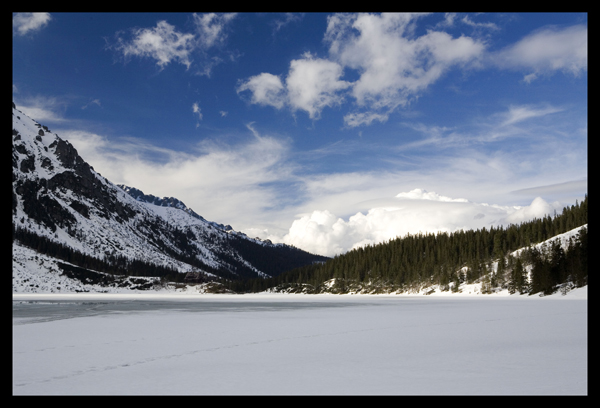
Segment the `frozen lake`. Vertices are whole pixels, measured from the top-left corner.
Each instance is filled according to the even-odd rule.
[[[453,395],[501,395],[580,395],[588,393],[587,298],[462,296],[444,297],[411,296],[261,295],[112,295],[108,294],[40,295],[13,294],[13,394],[174,395],[186,394],[199,395],[304,395]]]

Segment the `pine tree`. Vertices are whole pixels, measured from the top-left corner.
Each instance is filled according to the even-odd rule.
[[[527,292],[527,279],[526,272],[523,266],[521,259],[517,258],[514,269],[512,273],[514,290],[520,292],[518,293],[523,294]]]

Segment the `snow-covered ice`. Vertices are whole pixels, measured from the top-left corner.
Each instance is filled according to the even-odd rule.
[[[174,395],[255,395],[457,395],[579,395],[588,393],[587,288],[580,288],[561,296],[514,296],[302,295],[263,294],[251,295],[111,294],[13,294],[13,394]]]

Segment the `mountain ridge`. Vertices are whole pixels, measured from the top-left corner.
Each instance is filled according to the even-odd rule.
[[[22,241],[35,242],[40,245],[66,248],[56,252],[71,251],[75,258],[88,259],[105,269],[115,268],[124,273],[136,262],[145,263],[151,270],[154,266],[163,268],[166,275],[175,269],[179,275],[191,271],[200,272],[207,279],[241,279],[251,277],[269,277],[302,264],[308,264],[323,258],[292,247],[251,238],[227,226],[206,220],[174,197],[160,199],[135,188],[114,184],[98,173],[80,156],[74,146],[16,108],[13,102],[12,159],[12,203],[13,243],[17,234]],[[288,266],[284,258],[290,254],[294,254]],[[269,263],[267,259],[277,260],[277,264]]]

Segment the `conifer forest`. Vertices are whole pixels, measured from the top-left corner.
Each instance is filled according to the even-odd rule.
[[[493,227],[475,230],[407,235],[384,243],[357,248],[326,261],[295,269],[270,279],[251,279],[228,282],[230,289],[236,292],[258,292],[273,288],[290,292],[313,293],[348,293],[366,289],[368,293],[410,292],[438,284],[442,290],[457,290],[461,283],[482,282],[482,293],[491,293],[495,288],[508,289],[510,293],[549,294],[561,288],[586,286],[587,282],[587,228],[581,228],[576,238],[571,240],[566,250],[556,243],[545,249],[536,248],[535,244],[587,224],[587,194],[582,202],[563,209],[562,213],[506,227]],[[526,248],[517,256],[509,255],[520,248]]]

